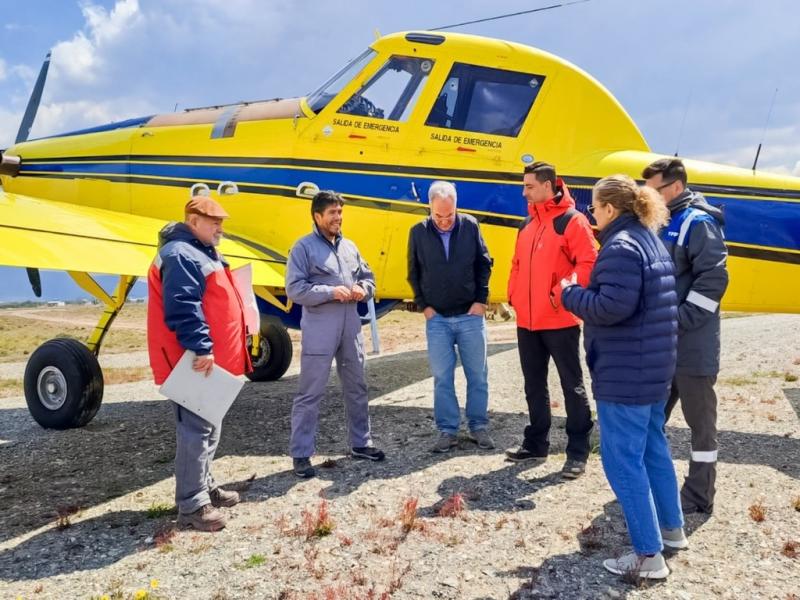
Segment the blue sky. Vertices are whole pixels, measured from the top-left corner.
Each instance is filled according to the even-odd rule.
[[[31,135],[40,136],[125,118],[208,104],[300,95],[309,92],[373,40],[376,33],[432,27],[552,4],[556,1],[405,0],[402,4],[364,0],[333,1],[247,0],[32,0],[23,3],[5,0],[0,41],[0,149],[12,143],[43,56],[52,48],[53,59],[43,101]],[[606,85],[636,121],[653,150],[672,154],[676,149],[685,114],[680,155],[749,167],[763,134],[765,145],[759,164],[764,169],[800,175],[800,79],[795,75],[800,49],[796,0],[594,0],[551,11],[464,27],[457,31],[507,39],[541,48],[574,62]],[[1,269],[1,298],[29,296],[23,271]],[[763,127],[775,88],[779,89],[766,134]],[[61,293],[63,278],[52,285]]]

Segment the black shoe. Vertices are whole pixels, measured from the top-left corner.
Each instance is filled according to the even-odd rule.
[[[371,447],[353,447],[351,450],[351,454],[354,458],[361,459],[365,459],[377,462],[385,460],[385,453],[377,448]]]
[[[576,479],[585,473],[586,466],[586,462],[577,460],[578,459],[567,458],[561,472],[563,478],[568,479]]]
[[[540,456],[535,454],[523,447],[516,450],[506,450],[505,453],[507,459],[514,462],[530,462],[538,465],[547,462],[547,456]]]
[[[303,478],[313,478],[316,474],[316,469],[311,464],[310,458],[306,457],[300,458],[293,458],[293,469],[296,476]]]

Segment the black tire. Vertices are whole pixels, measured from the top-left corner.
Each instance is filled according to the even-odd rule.
[[[77,340],[68,338],[59,338],[46,341],[34,351],[27,363],[24,376],[24,391],[29,410],[35,421],[44,428],[65,429],[82,427],[91,421],[99,409],[102,401],[104,386],[102,372],[96,357],[85,345]]]
[[[260,323],[260,334],[259,351],[256,356],[251,356],[253,371],[246,376],[252,381],[274,381],[283,376],[291,363],[293,351],[292,343],[286,328],[278,318],[270,315],[262,315]]]

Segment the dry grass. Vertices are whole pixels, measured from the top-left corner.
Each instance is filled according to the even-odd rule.
[[[13,362],[24,361],[42,343],[55,337],[72,337],[82,340],[86,340],[103,310],[101,306],[70,306],[62,308],[23,309],[0,309],[0,362]],[[146,306],[142,304],[125,306],[108,333],[103,344],[103,351],[109,353],[129,352],[146,349]]]
[[[103,368],[103,376],[105,385],[109,385],[142,381],[148,380],[152,377],[152,373],[149,367],[131,367],[127,368]],[[24,394],[23,379],[0,379],[0,398],[4,398],[20,396]]]
[[[460,516],[466,508],[463,494],[457,492],[446,499],[438,508],[436,512],[438,516],[453,518]]]
[[[748,510],[751,519],[756,522],[761,522],[765,521],[766,517],[767,510],[763,503],[759,500],[750,506]]]
[[[788,558],[795,559],[800,555],[800,542],[796,541],[787,541],[784,545],[782,549],[781,553]]]
[[[335,527],[335,523],[330,515],[328,500],[322,499],[317,508],[316,514],[305,508],[302,513],[302,532],[307,539],[318,538],[324,537],[331,534]]]

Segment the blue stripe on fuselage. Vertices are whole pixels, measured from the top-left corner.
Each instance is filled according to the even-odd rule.
[[[311,180],[322,189],[332,189],[345,195],[360,196],[402,201],[414,201],[412,182],[422,203],[426,203],[428,187],[436,178],[428,176],[364,173],[295,168],[236,166],[190,165],[110,162],[82,163],[24,164],[19,175],[24,176],[25,172],[50,172],[83,174],[162,177],[177,178],[193,181],[233,181],[239,184],[253,184],[295,187],[301,182]],[[707,199],[712,205],[722,208],[726,217],[725,232],[727,241],[768,247],[800,250],[800,203],[775,200],[750,199],[707,195]],[[456,179],[460,207],[469,210],[519,217],[526,215],[526,206],[521,194],[521,184],[510,182],[484,182]],[[572,187],[571,191],[579,210],[585,210],[591,200],[591,189]]]

